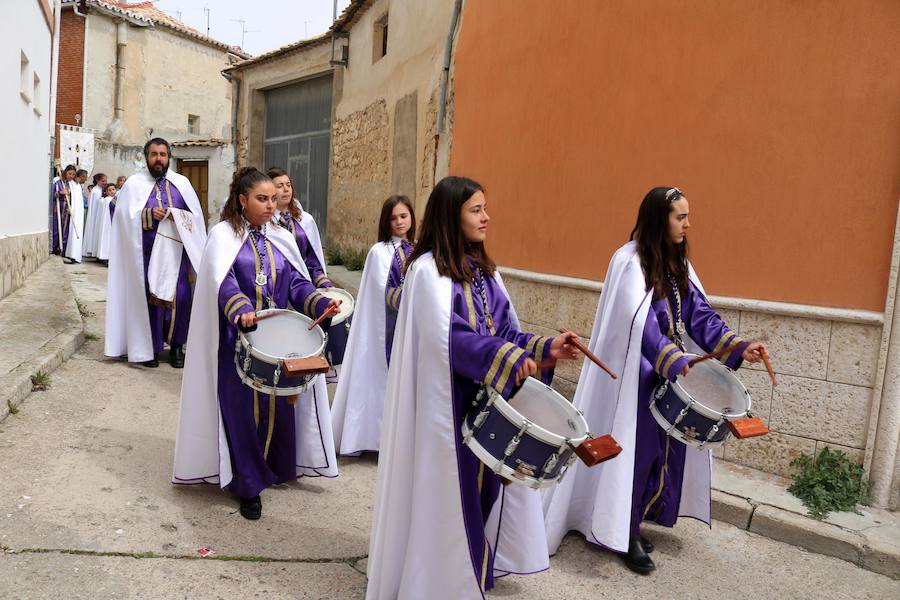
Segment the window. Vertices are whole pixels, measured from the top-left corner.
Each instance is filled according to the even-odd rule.
[[[386,14],[376,20],[373,31],[373,64],[385,56],[386,56],[388,47],[388,14]]]
[[[198,124],[199,116],[190,114],[188,116],[188,133],[193,134],[198,134],[199,128]]]
[[[28,59],[24,52],[21,52],[20,67],[20,95],[27,103],[31,103],[32,83],[30,73],[30,64]]]
[[[33,108],[34,112],[39,116],[42,114],[41,105],[42,101],[41,96],[41,83],[40,78],[37,73],[33,73],[33,93],[32,97],[34,105]]]

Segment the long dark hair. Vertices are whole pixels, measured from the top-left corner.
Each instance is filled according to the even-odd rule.
[[[292,194],[294,190],[294,187],[292,179],[286,171],[279,167],[268,167],[266,174],[274,181],[275,178],[282,176],[287,176],[291,184]],[[300,219],[302,215],[302,212],[298,204],[292,196],[292,198],[288,206],[289,212],[292,218]]]
[[[460,226],[462,205],[477,192],[485,192],[482,185],[466,177],[448,176],[439,181],[430,194],[423,219],[420,237],[407,264],[407,268],[417,258],[428,252],[432,252],[439,274],[458,282],[471,280],[474,275],[470,260],[488,275],[492,277],[497,266],[486,251],[482,242],[466,242]]]
[[[392,230],[391,225],[393,209],[399,204],[403,204],[409,210],[411,222],[410,227],[406,234],[407,241],[415,242],[416,226],[416,219],[414,209],[412,203],[408,197],[404,195],[392,195],[383,203],[379,219],[378,230],[378,242],[386,242],[392,238]]]
[[[249,190],[260,182],[271,181],[270,177],[255,167],[243,167],[234,173],[228,197],[221,213],[220,220],[229,223],[237,235],[243,235],[243,220],[242,215],[243,209],[239,200],[240,195],[248,195]]]
[[[650,190],[644,198],[640,206],[636,224],[630,235],[630,239],[636,241],[641,264],[645,277],[646,289],[654,289],[654,298],[660,298],[666,295],[669,285],[668,279],[670,275],[674,278],[680,292],[684,295],[688,289],[688,245],[687,236],[681,243],[673,244],[669,241],[669,217],[673,203],[684,197],[680,189],[672,187],[657,187]]]

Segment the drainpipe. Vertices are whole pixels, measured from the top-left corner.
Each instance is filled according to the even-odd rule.
[[[104,135],[110,142],[117,143],[123,140],[126,130],[124,122],[125,104],[125,84],[126,78],[125,65],[127,45],[128,23],[123,20],[116,20],[116,54],[113,101],[113,112],[112,119]]]
[[[445,45],[444,57],[440,88],[437,119],[434,140],[433,172],[432,180],[435,184],[438,149],[441,134],[444,130],[445,112],[445,107],[449,82],[449,74],[451,63],[453,42],[458,25],[462,4],[462,0],[455,0],[449,28]]]
[[[238,166],[238,153],[237,124],[240,98],[241,88],[241,78],[233,75],[227,72],[221,72],[224,78],[233,84],[233,94],[231,122],[231,137],[234,156],[233,161],[236,169]]]
[[[115,83],[114,121],[122,121],[124,116],[125,55],[127,44],[127,36],[128,26],[125,21],[120,21],[117,25],[116,33],[117,37]]]

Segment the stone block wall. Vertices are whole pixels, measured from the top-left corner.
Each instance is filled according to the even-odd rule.
[[[48,246],[48,231],[38,232],[39,233],[0,237],[0,300],[21,286],[27,277],[37,269],[49,257]]]
[[[774,388],[762,366],[747,365],[739,370],[738,376],[751,393],[754,413],[767,423],[771,433],[762,437],[745,440],[731,439],[714,454],[720,458],[784,476],[790,475],[790,462],[802,452],[813,454],[825,447],[842,450],[854,461],[863,463],[882,332],[881,324],[866,322],[849,322],[839,318],[786,316],[749,308],[719,308],[722,318],[745,339],[765,339],[770,347],[778,382]],[[566,278],[555,278],[550,282],[539,282],[518,276],[511,270],[503,270],[504,280],[524,329],[544,335],[553,335],[564,325],[585,338],[590,337],[599,297],[599,284],[590,289],[572,279],[572,285],[565,285]],[[553,386],[571,400],[581,371],[581,364],[560,363]]]
[[[390,175],[391,157],[390,133],[387,107],[385,100],[378,100],[364,108],[332,123],[332,150],[331,183],[329,193],[328,243],[344,248],[366,251],[376,236],[379,210],[389,192],[391,181]]]

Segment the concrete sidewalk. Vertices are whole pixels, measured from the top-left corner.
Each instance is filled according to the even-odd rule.
[[[895,578],[900,578],[900,517],[895,513],[880,509],[863,507],[859,515],[852,513],[833,513],[821,521],[810,518],[800,500],[787,491],[791,480],[714,458],[712,509],[714,519],[726,522],[748,531],[803,548],[813,552],[846,560],[863,568]],[[361,271],[347,271],[343,266],[328,266],[332,282],[356,295],[361,277]]]
[[[27,278],[23,286],[0,301],[0,357],[0,422],[10,414],[10,408],[17,409],[32,393],[32,376],[39,372],[50,374],[75,352],[85,339],[84,324],[78,308],[67,271],[83,269],[82,265],[64,265],[58,257],[52,257]]]

